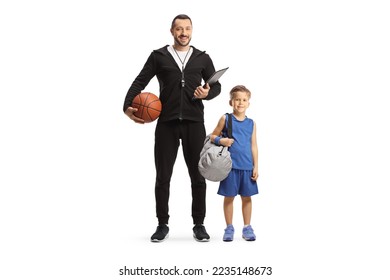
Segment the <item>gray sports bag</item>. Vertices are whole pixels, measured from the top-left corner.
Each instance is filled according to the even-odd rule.
[[[198,165],[199,171],[204,178],[208,180],[216,182],[224,180],[228,175],[231,170],[232,166],[232,162],[230,154],[228,147],[219,146],[211,142],[210,138],[212,134],[208,134],[205,139],[203,148],[200,154],[200,159]],[[232,120],[231,114],[227,114],[228,137],[232,139]]]

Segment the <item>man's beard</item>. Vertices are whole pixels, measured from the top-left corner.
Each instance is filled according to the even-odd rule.
[[[175,38],[176,45],[177,44],[181,46],[184,47],[188,46],[191,40],[191,38],[187,37],[188,39],[187,43],[184,44],[182,43],[181,42],[178,38]]]

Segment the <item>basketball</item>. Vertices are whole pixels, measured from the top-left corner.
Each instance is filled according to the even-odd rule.
[[[134,115],[139,118],[143,119],[146,122],[144,123],[148,123],[152,122],[158,118],[161,112],[162,106],[160,99],[154,94],[149,92],[142,92],[136,96],[135,97],[132,103],[132,107],[138,109],[138,111],[134,112]]]

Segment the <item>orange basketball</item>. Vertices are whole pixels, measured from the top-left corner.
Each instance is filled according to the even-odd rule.
[[[132,103],[132,107],[139,109],[133,114],[137,117],[142,119],[147,123],[152,122],[158,118],[161,112],[162,106],[160,99],[154,94],[149,92],[141,92],[141,93],[137,95],[134,99]]]

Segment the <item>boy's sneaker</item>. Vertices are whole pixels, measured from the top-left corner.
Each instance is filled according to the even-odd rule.
[[[168,238],[169,227],[167,225],[163,224],[162,225],[158,225],[156,230],[154,234],[151,237],[151,242],[161,242]]]
[[[201,224],[196,224],[193,228],[193,235],[196,241],[204,242],[208,242],[210,238],[209,234],[206,231],[205,227]]]
[[[224,231],[225,231],[224,235],[223,236],[223,241],[225,241],[230,242],[228,241],[233,241],[234,235],[234,229],[233,225],[228,225]]]
[[[256,239],[256,237],[252,228],[249,224],[248,226],[243,228],[242,237],[247,241],[255,241]]]

